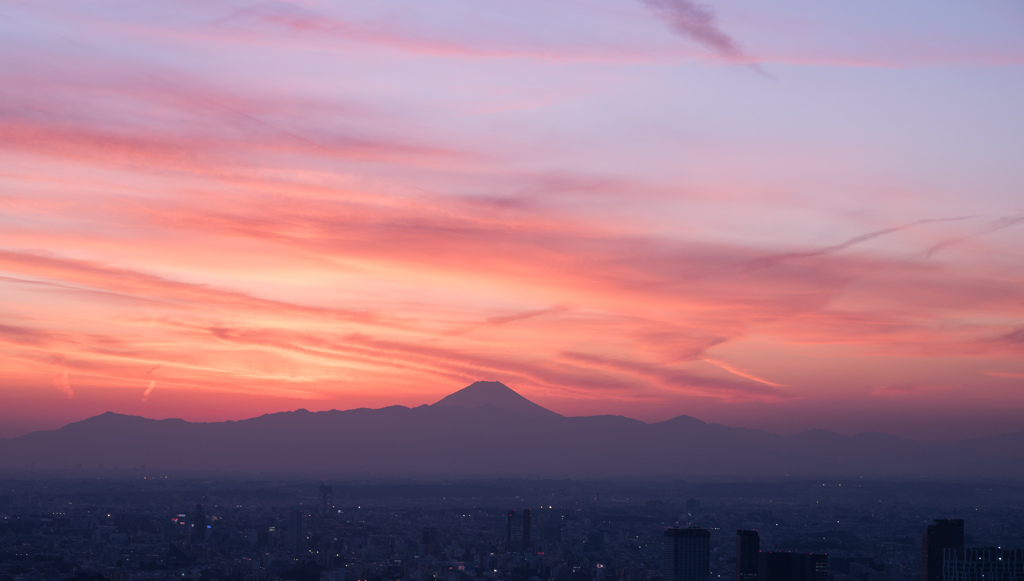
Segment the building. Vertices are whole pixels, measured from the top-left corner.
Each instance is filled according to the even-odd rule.
[[[188,527],[186,540],[189,544],[200,543],[206,540],[208,528],[204,506],[201,504],[195,504]]]
[[[759,581],[828,581],[828,560],[826,554],[783,552],[765,552],[759,554],[759,566],[758,577]]]
[[[663,581],[710,581],[710,533],[707,529],[695,528],[667,528],[664,533],[664,548]]]
[[[294,554],[302,552],[304,548],[303,519],[303,513],[299,510],[293,510],[289,512],[285,540],[286,549]]]
[[[922,581],[943,581],[943,558],[945,549],[964,549],[964,521],[960,519],[936,519],[934,524],[927,527],[924,534],[922,544]]]
[[[828,558],[827,554],[815,554],[813,553],[808,555],[808,569],[810,581],[828,581],[829,577],[829,573]]]
[[[318,511],[321,516],[329,514],[333,511],[334,507],[333,498],[333,488],[328,486],[322,482],[318,490]]]
[[[422,529],[420,547],[421,545],[421,554],[427,556],[436,556],[438,551],[439,543],[439,537],[437,529],[432,527],[426,527]]]
[[[507,551],[514,552],[529,551],[532,545],[531,540],[531,509],[524,509],[521,511],[511,510],[508,512],[507,533]]]
[[[757,581],[759,572],[759,562],[760,542],[758,530],[737,530],[736,545],[736,581]]]
[[[945,549],[942,568],[942,581],[1024,581],[1024,550],[1019,549],[1013,550],[997,548],[962,548],[958,549]]]

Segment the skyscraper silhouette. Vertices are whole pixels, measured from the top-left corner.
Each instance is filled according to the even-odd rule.
[[[302,552],[304,548],[303,522],[303,513],[299,510],[294,510],[289,512],[288,519],[288,523],[285,540],[287,550],[296,554]]]
[[[325,483],[322,482],[318,490],[318,511],[321,516],[329,514],[334,507],[333,500],[333,491],[332,487],[328,487]]]
[[[828,560],[826,554],[783,552],[764,552],[759,555],[759,567],[758,580],[763,581],[828,581]]]
[[[964,549],[964,521],[960,519],[936,519],[934,524],[927,527],[923,536],[922,549],[922,581],[943,581],[943,553],[945,549]]]
[[[664,534],[664,550],[663,577],[664,581],[710,581],[710,533],[707,529],[695,528],[667,528]]]
[[[759,535],[758,531],[754,530],[737,530],[736,545],[736,581],[757,581],[758,577],[760,544]]]
[[[811,581],[828,581],[828,559],[827,554],[812,554],[814,553],[808,555],[808,568]]]
[[[206,539],[207,531],[207,518],[205,514],[205,510],[203,504],[195,504],[187,532],[187,540],[189,544],[202,542]]]
[[[508,514],[508,522],[507,550],[510,552],[517,552],[530,550],[531,544],[531,509],[523,509],[522,511],[510,510]]]
[[[1024,578],[1024,550],[1018,549],[1014,550],[997,548],[965,548],[963,549],[945,549],[944,554],[942,576],[943,581],[1016,581]]]

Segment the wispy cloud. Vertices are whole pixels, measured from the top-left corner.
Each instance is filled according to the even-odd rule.
[[[1006,372],[988,371],[983,372],[989,376],[1002,378],[1019,379],[1024,379],[1024,373]]]
[[[86,292],[96,289],[109,291],[149,299],[163,300],[168,307],[189,303],[196,306],[219,304],[236,308],[250,308],[269,313],[285,313],[290,312],[356,321],[372,324],[380,323],[389,324],[375,314],[345,309],[335,309],[295,304],[256,297],[228,289],[220,289],[206,285],[186,283],[127,269],[111,267],[91,262],[29,253],[0,250],[0,269],[73,283],[86,287]]]
[[[1020,327],[1009,332],[997,338],[997,340],[1004,342],[1018,344],[1024,344],[1024,327]]]
[[[711,7],[692,0],[640,0],[666,22],[676,33],[683,37],[697,42],[726,57],[746,60],[747,58],[735,40],[719,27],[715,13]]]
[[[719,360],[701,356],[701,360],[711,364],[737,376],[778,388],[786,387],[785,385],[767,380],[759,377],[747,371],[732,365],[727,364]]]
[[[53,385],[69,399],[74,398],[74,392],[71,386],[69,378],[68,370],[63,369],[53,378]]]
[[[923,225],[968,220],[977,216],[962,216],[960,217],[933,219],[923,219],[907,224],[881,229],[855,236],[839,243],[814,250],[785,253],[761,257],[750,262],[751,266],[757,268],[767,268],[784,261],[815,257],[830,254],[844,250],[867,241],[906,230]],[[933,252],[929,250],[928,257]]]
[[[146,388],[143,393],[142,401],[147,401],[149,397],[156,387],[156,380],[151,380]]]
[[[781,401],[791,398],[790,394],[778,388],[782,386],[729,371],[751,382],[744,382],[726,380],[672,367],[576,352],[565,352],[562,356],[569,360],[623,372],[652,380],[662,388],[700,396],[731,401]]]
[[[911,383],[904,383],[879,387],[872,391],[872,395],[884,397],[893,397],[924,396],[932,394],[949,392],[959,388],[960,386],[941,385],[937,384]]]
[[[969,234],[965,235],[948,238],[941,240],[930,247],[925,251],[923,259],[927,260],[931,258],[939,252],[946,249],[982,236],[1000,231],[1024,223],[1024,216],[1004,216],[991,221]]]
[[[566,312],[569,309],[565,307],[552,307],[550,308],[542,309],[492,317],[488,319],[488,323],[492,325],[501,325],[532,318],[550,315],[554,315]]]

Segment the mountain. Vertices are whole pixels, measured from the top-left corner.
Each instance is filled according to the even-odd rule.
[[[460,407],[472,409],[483,407],[489,407],[525,416],[536,417],[540,416],[553,417],[561,417],[560,415],[529,400],[505,385],[496,381],[478,381],[446,397],[431,405],[435,407]]]
[[[652,424],[620,416],[565,417],[537,405],[497,382],[478,382],[429,406],[314,412],[303,410],[270,414],[240,421],[196,423],[176,419],[154,420],[110,412],[51,430],[0,441],[0,470],[70,470],[77,466],[93,471],[98,468],[147,471],[348,475],[364,477],[473,478],[477,477],[626,478],[879,476],[909,477],[934,476],[962,478],[1024,476],[1024,433],[944,444],[924,444],[873,432],[850,437],[818,429],[788,437],[703,422],[687,415]]]

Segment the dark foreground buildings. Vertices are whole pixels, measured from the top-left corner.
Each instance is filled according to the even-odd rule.
[[[754,530],[737,530],[736,547],[736,581],[757,581],[759,568],[760,539],[758,531]]]
[[[510,552],[524,552],[529,551],[532,545],[531,532],[531,509],[524,509],[520,511],[514,510],[510,510],[508,514],[507,529],[507,550]]]
[[[289,512],[286,532],[285,543],[286,549],[293,554],[300,554],[304,549],[304,542],[305,538],[303,528],[303,511],[299,510],[293,510]]]
[[[924,533],[922,559],[923,581],[1024,581],[1024,549],[1006,549],[999,547],[965,548],[964,521],[959,519],[937,519],[933,525],[929,525]]]
[[[0,494],[11,498],[0,511],[0,581],[534,581],[658,581],[695,578],[710,581],[759,581],[762,556],[765,580],[802,581],[821,579],[827,562],[829,581],[921,581],[922,534],[933,516],[969,516],[963,538],[969,549],[944,549],[945,581],[1024,581],[1022,554],[1005,548],[1024,548],[1024,482],[1012,486],[1004,497],[992,495],[993,483],[978,488],[977,495],[960,500],[965,488],[958,483],[932,505],[887,497],[869,487],[810,484],[777,490],[771,503],[755,495],[768,493],[758,485],[702,485],[720,495],[700,504],[700,529],[691,528],[683,505],[690,491],[674,492],[681,483],[619,484],[506,482],[464,484],[347,482],[332,485],[336,506],[320,482],[259,482],[153,481],[142,478],[134,480],[0,481]],[[588,488],[601,486],[622,492],[603,494],[600,510]],[[940,521],[929,537],[935,544],[950,521]],[[918,488],[908,485],[905,498],[916,499]],[[532,507],[528,534],[523,507]],[[736,491],[756,498],[745,501]]]
[[[664,533],[664,552],[663,581],[708,581],[710,577],[710,533],[707,529],[695,528],[667,528]]]
[[[827,555],[823,554],[787,552],[766,552],[760,554],[759,581],[828,581],[828,566]]]
[[[922,544],[922,581],[943,581],[943,566],[944,550],[949,549],[964,549],[964,521],[960,519],[936,519],[934,524],[927,527],[924,534]]]
[[[827,554],[792,552],[788,551],[760,552],[760,536],[757,530],[737,530],[736,543],[736,581],[828,581],[829,575]]]
[[[944,554],[942,576],[943,581],[1024,581],[1024,550],[1013,550],[997,548],[968,548],[966,549],[945,549]]]

